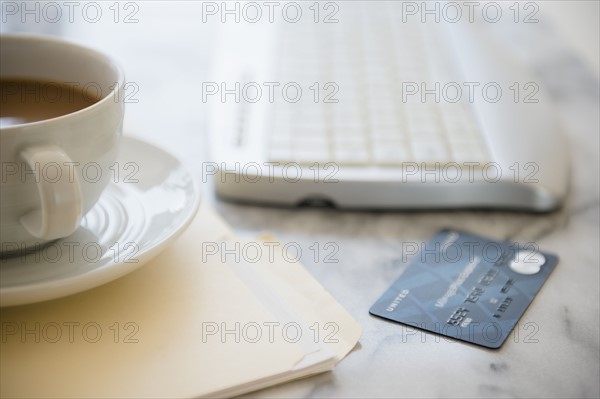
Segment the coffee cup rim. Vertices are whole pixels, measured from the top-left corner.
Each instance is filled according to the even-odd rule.
[[[69,119],[101,107],[107,102],[112,101],[116,91],[122,92],[125,84],[125,75],[123,69],[113,58],[101,51],[67,40],[45,35],[28,33],[1,33],[0,40],[4,40],[43,41],[59,45],[65,45],[75,48],[80,51],[92,53],[107,60],[114,68],[117,74],[116,79],[117,85],[101,99],[93,104],[79,110],[66,114],[51,118],[30,122],[0,127],[0,134],[7,133],[26,127],[32,127],[50,123],[54,123]]]

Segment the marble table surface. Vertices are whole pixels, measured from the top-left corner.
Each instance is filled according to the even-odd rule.
[[[599,163],[600,143],[598,75],[584,64],[566,43],[550,45],[545,41],[527,53],[540,81],[545,85],[556,103],[556,111],[571,145],[564,150],[572,156],[571,187],[564,208],[549,214],[536,214],[495,211],[375,212],[355,212],[325,209],[285,209],[233,204],[218,200],[210,183],[202,185],[203,194],[239,234],[249,236],[265,231],[271,232],[283,242],[296,242],[304,249],[302,262],[310,272],[362,325],[364,332],[359,345],[331,372],[264,390],[251,395],[258,397],[596,397],[600,396],[599,373],[600,280],[599,275]],[[501,350],[488,350],[419,332],[374,318],[367,313],[370,306],[406,267],[402,253],[402,243],[425,241],[443,227],[457,228],[499,239],[537,243],[541,249],[557,254],[562,260]],[[207,153],[205,129],[208,115],[200,99],[200,85],[211,68],[211,56],[219,46],[218,26],[201,23],[200,5],[193,2],[138,2],[138,23],[117,24],[109,20],[94,24],[77,20],[59,25],[43,24],[24,26],[16,22],[3,25],[3,30],[32,30],[61,36],[105,50],[121,60],[129,80],[139,86],[139,102],[127,105],[126,131],[161,146],[186,161],[198,174]],[[316,242],[336,244],[338,263],[316,262],[308,248]],[[558,40],[556,32],[546,33],[547,42]]]

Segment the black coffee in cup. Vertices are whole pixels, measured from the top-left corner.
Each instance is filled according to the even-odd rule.
[[[8,78],[3,77],[0,81],[0,126],[8,126],[50,119],[75,112],[94,104],[101,99],[93,85],[84,89],[79,85],[66,82],[54,82],[36,79]]]

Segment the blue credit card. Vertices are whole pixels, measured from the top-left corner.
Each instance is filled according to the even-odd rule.
[[[558,262],[556,255],[541,252],[533,242],[525,245],[491,239],[454,230],[442,230],[428,243],[421,245],[419,253],[415,255],[404,272],[370,309],[370,314],[445,336],[490,348],[497,349],[503,344]]]

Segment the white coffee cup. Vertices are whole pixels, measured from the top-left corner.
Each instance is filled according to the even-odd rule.
[[[114,166],[121,134],[124,109],[122,98],[124,83],[124,75],[119,67],[107,56],[97,51],[58,39],[40,36],[12,35],[0,35],[0,77],[5,78],[33,79],[92,88],[102,97],[99,101],[81,110],[46,120],[0,127],[0,158],[2,175],[0,182],[0,253],[4,254],[38,246],[56,239],[69,236],[78,228],[83,217],[97,201],[110,179],[110,168]]]

